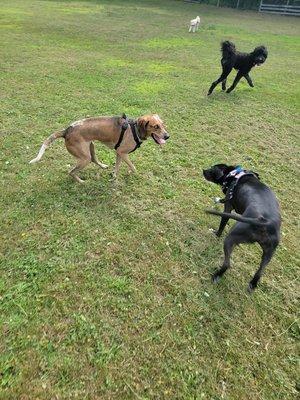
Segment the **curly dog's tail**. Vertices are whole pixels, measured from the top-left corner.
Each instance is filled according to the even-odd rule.
[[[225,41],[221,43],[221,50],[223,58],[227,58],[227,59],[232,57],[236,52],[236,48],[234,44],[235,43],[233,43],[229,41]]]

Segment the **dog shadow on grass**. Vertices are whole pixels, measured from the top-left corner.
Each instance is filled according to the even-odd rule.
[[[122,195],[131,197],[134,192],[134,188],[139,178],[133,174],[121,173],[118,179],[113,179],[111,171],[107,170],[99,172],[94,168],[87,169],[80,175],[85,182],[81,184],[76,182],[64,171],[60,171],[55,175],[49,177],[43,176],[31,187],[34,194],[34,199],[30,196],[30,203],[34,202],[39,208],[60,207],[76,210],[75,209],[88,207],[94,209],[100,206],[109,209],[113,209],[114,205],[119,202]]]
[[[250,88],[245,87],[245,88],[241,87],[240,90],[237,89],[231,93],[226,93],[225,91],[219,90],[214,91],[211,95],[208,96],[206,92],[204,93],[203,102],[208,103],[222,102],[226,102],[226,104],[237,105],[235,106],[240,106],[244,104],[248,104],[250,99],[251,99],[254,92],[254,90]]]

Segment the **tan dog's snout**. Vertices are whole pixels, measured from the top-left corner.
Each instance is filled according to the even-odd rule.
[[[163,125],[160,127],[162,136],[164,140],[170,139],[169,138],[170,136],[164,125]]]

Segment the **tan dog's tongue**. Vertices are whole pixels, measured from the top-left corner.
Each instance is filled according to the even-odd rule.
[[[165,144],[167,142],[162,138],[161,138],[158,136],[154,134],[155,140],[161,145]]]
[[[166,141],[165,140],[161,138],[157,138],[157,140],[161,146],[162,145],[166,143]]]

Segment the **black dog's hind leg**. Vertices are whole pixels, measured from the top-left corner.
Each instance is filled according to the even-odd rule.
[[[229,218],[227,217],[222,217],[220,223],[218,230],[216,233],[216,236],[219,237],[221,236],[225,227],[229,220]],[[224,212],[231,213],[231,212],[233,208],[230,203],[226,202],[225,201]]]
[[[239,70],[235,78],[233,84],[230,86],[231,87],[227,89],[227,93],[230,93],[236,86],[238,82],[239,82],[243,75]]]
[[[249,74],[245,74],[244,76],[248,83],[250,87],[254,87],[254,85],[251,78],[250,78]]]
[[[212,277],[212,279],[214,283],[218,282],[218,281],[230,266],[230,257],[234,247],[237,243],[237,238],[235,237],[230,234],[225,238],[224,243],[224,255],[225,255],[223,263],[220,269],[215,272]]]
[[[210,88],[208,92],[208,95],[210,95],[213,91],[217,85],[225,80],[226,80],[232,69],[231,67],[229,68],[223,68],[223,71],[221,75],[217,80],[212,83]]]
[[[221,276],[225,273],[228,268],[230,268],[230,258],[233,248],[237,245],[244,243],[249,243],[253,242],[252,237],[252,230],[249,230],[249,226],[247,224],[240,222],[235,224],[226,237],[224,241],[224,261],[220,269],[214,273],[213,278],[213,282],[217,282]]]
[[[263,252],[261,261],[260,266],[253,277],[249,284],[248,288],[248,292],[251,293],[256,288],[259,281],[267,265],[270,261],[275,251],[276,247],[277,246],[269,245],[263,247]]]

